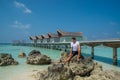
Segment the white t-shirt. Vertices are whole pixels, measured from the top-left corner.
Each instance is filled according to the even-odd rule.
[[[78,51],[78,47],[79,43],[77,40],[75,43],[71,42],[71,45],[72,51]]]

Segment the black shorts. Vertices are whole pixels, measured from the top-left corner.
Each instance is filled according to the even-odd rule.
[[[75,57],[73,56],[78,55],[78,51],[72,51],[72,57]],[[84,55],[83,57],[80,53],[80,58],[84,59]]]
[[[74,56],[78,54],[78,51],[72,51],[72,55]]]

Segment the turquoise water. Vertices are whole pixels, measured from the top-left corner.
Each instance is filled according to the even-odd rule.
[[[20,79],[21,77],[25,77],[20,75],[26,74],[30,72],[33,72],[35,70],[40,70],[44,69],[48,67],[48,65],[32,65],[26,64],[26,58],[18,58],[18,56],[21,52],[25,52],[28,55],[29,52],[35,49],[35,50],[39,50],[40,52],[49,56],[54,60],[59,59],[62,52],[63,51],[60,51],[49,49],[38,48],[25,46],[20,46],[4,45],[0,45],[0,53],[8,53],[12,54],[13,58],[19,62],[19,65],[6,66],[0,67],[0,80],[23,80],[25,79]],[[101,64],[103,64],[103,68],[110,69],[119,70],[120,72],[120,49],[119,47],[117,51],[118,53],[118,63],[119,67],[115,66],[112,66],[112,48],[101,46],[97,47],[95,47],[95,60],[100,61]],[[90,56],[91,48],[89,47],[83,47],[82,50],[82,54],[88,56]],[[27,78],[26,80],[28,80]]]
[[[5,66],[0,67],[0,80],[18,80],[20,79],[16,78],[16,76],[24,74],[28,72],[28,73],[33,71],[34,70],[40,70],[48,67],[48,65],[32,65],[26,64],[26,58],[18,58],[18,55],[22,52],[24,52],[28,55],[29,52],[35,49],[35,50],[39,50],[40,52],[49,56],[54,60],[55,59],[59,59],[60,57],[60,55],[61,51],[46,49],[38,48],[23,46],[18,46],[4,45],[0,45],[0,53],[8,53],[12,54],[13,58],[19,62],[19,65]]]
[[[102,46],[98,46],[94,48],[94,59],[98,61],[104,62],[109,64],[113,64],[113,48]],[[90,56],[91,54],[91,47],[86,47],[88,48],[83,48],[82,51],[83,54],[87,56]],[[118,48],[117,51],[118,65],[120,68],[120,48]]]

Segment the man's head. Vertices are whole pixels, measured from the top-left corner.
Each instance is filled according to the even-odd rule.
[[[74,37],[72,37],[72,42],[75,43],[76,42],[76,38]]]

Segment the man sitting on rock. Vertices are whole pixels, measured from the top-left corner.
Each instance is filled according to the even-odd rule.
[[[75,37],[72,37],[72,41],[70,47],[70,53],[66,60],[63,61],[64,64],[69,61],[71,60],[71,58],[75,56],[76,54],[77,56],[77,61],[79,61],[81,56],[81,53],[80,44],[78,41],[77,42]]]

